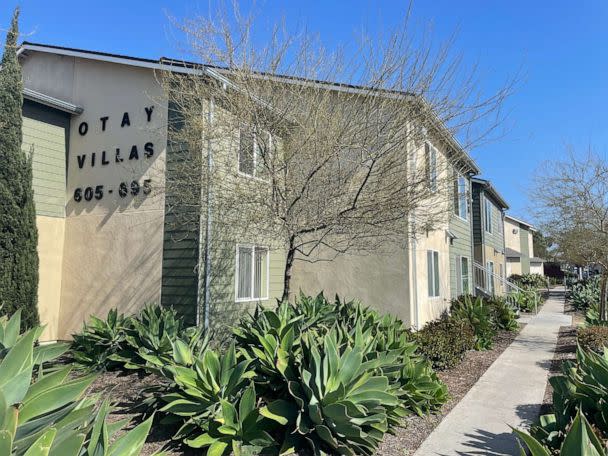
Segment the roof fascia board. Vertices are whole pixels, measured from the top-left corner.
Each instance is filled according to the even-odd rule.
[[[185,74],[200,75],[208,73],[207,71],[194,68],[179,67],[170,65],[162,65],[162,63],[145,61],[124,57],[103,55],[99,54],[84,52],[76,50],[56,48],[33,44],[23,44],[18,51],[18,56],[25,51],[32,51],[56,54],[91,60],[103,61],[104,62],[120,64],[150,69],[164,71],[168,71]]]
[[[81,114],[85,110],[80,106],[76,105],[50,96],[33,90],[28,88],[23,88],[23,94],[24,98],[34,101],[39,103],[68,113],[73,115],[77,115]]]

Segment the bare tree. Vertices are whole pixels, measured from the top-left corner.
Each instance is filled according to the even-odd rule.
[[[283,299],[289,296],[293,261],[325,261],[341,254],[375,252],[446,223],[454,184],[454,171],[459,172],[469,158],[463,150],[488,138],[502,121],[501,105],[512,89],[511,83],[486,98],[479,92],[474,69],[464,69],[461,57],[452,55],[450,42],[442,47],[410,35],[407,19],[383,40],[361,37],[358,44],[328,52],[317,39],[305,32],[290,34],[277,25],[261,46],[253,17],[241,17],[237,10],[234,18],[220,14],[213,18],[198,17],[181,24],[197,62],[193,64],[166,61],[166,65],[185,65],[193,69],[193,75],[163,73],[166,90],[175,118],[170,135],[180,150],[189,152],[180,169],[166,184],[174,207],[191,207],[200,210],[180,211],[187,216],[214,218],[214,245],[239,239],[260,240],[285,252]],[[435,154],[431,143],[445,154]],[[453,139],[458,134],[464,145]]]
[[[544,231],[551,236],[557,246],[557,250],[561,260],[579,265],[596,264],[602,266],[600,309],[601,319],[607,319],[606,304],[606,287],[608,280],[608,164],[605,159],[590,149],[585,154],[577,154],[573,147],[569,146],[563,159],[544,163],[538,175],[535,179],[533,198],[535,202],[537,215],[544,227]]]

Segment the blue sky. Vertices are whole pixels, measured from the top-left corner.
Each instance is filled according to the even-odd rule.
[[[491,180],[511,205],[513,215],[528,218],[530,180],[543,161],[564,155],[564,144],[572,144],[579,150],[591,145],[604,155],[608,150],[608,4],[605,0],[558,1],[417,0],[413,6],[413,20],[422,27],[432,25],[434,40],[443,41],[457,31],[456,51],[463,53],[467,64],[478,64],[483,90],[492,91],[513,75],[521,75],[517,91],[506,103],[509,117],[502,137],[471,152],[483,171],[483,176]],[[207,13],[210,0],[106,0],[102,2],[63,0],[21,0],[21,29],[26,40],[152,58],[163,56],[184,57],[180,37],[168,18],[169,14],[178,18]],[[381,1],[365,0],[331,1],[313,0],[287,1],[258,0],[256,6],[259,16],[270,23],[284,16],[290,24],[307,24],[309,30],[317,31],[328,45],[352,41],[354,30],[364,28],[374,33],[396,24],[405,12],[408,2],[388,0]],[[13,0],[0,0],[0,28],[7,27],[14,4]],[[242,2],[246,8],[252,2]]]

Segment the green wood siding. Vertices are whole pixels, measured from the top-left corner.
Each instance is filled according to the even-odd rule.
[[[450,232],[456,236],[450,245],[450,282],[451,298],[457,297],[459,289],[458,278],[459,280],[459,268],[457,264],[460,260],[460,256],[469,258],[469,275],[471,278],[472,272],[472,239],[471,224],[470,220],[472,215],[469,208],[467,221],[461,218],[453,213],[451,214],[449,226]],[[467,178],[467,190],[470,191],[470,180]]]
[[[33,180],[34,198],[37,215],[56,217],[65,217],[67,140],[69,131],[69,117],[65,114],[48,107],[26,100],[23,109],[23,141],[22,148],[27,154],[32,153]]]

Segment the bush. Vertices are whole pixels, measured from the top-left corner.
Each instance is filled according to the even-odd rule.
[[[177,420],[183,423],[176,437],[194,448],[207,447],[208,453],[221,454],[303,452],[307,454],[373,454],[386,432],[391,432],[408,414],[423,414],[438,408],[448,400],[447,389],[428,362],[421,356],[410,332],[401,321],[354,302],[328,301],[322,294],[315,297],[300,296],[295,304],[281,303],[274,309],[257,308],[252,316],[245,316],[233,330],[235,342],[224,355],[208,348],[189,365],[170,363],[159,371],[170,380],[170,386],[156,392],[156,400],[166,403],[160,410],[169,414],[166,420]]]
[[[573,428],[577,427],[577,418],[580,411],[584,416],[581,421],[588,421],[595,434],[590,433],[590,438],[605,441],[608,436],[608,417],[605,413],[608,395],[608,351],[601,354],[592,351],[588,351],[579,346],[576,355],[576,363],[567,361],[562,364],[562,374],[549,379],[550,383],[553,388],[553,398],[552,413],[541,417],[539,424],[531,428],[531,436],[539,443],[552,452],[558,452],[566,447],[568,440]],[[573,441],[579,441],[580,437],[575,437]],[[606,454],[604,453],[588,453],[592,454]],[[561,454],[572,454],[565,452]]]
[[[576,283],[572,287],[570,297],[573,307],[578,310],[585,311],[595,305],[599,305],[600,297],[600,285],[598,277]]]
[[[125,317],[114,309],[110,310],[106,321],[92,316],[89,323],[85,325],[81,333],[73,335],[72,354],[76,362],[90,369],[99,370],[130,369],[157,372],[166,363],[173,361],[173,351],[177,340],[186,345],[195,355],[202,352],[209,342],[201,327],[184,327],[183,322],[173,309],[152,305],[143,308],[137,316]]]
[[[522,289],[524,290],[513,293],[513,297],[520,311],[527,312],[532,312],[537,310],[541,301],[540,294],[532,289]]]
[[[518,330],[519,326],[518,321],[517,323],[518,316],[512,306],[502,297],[495,297],[484,300],[490,309],[493,327],[497,330],[514,331]]]
[[[469,322],[445,316],[440,319],[427,323],[423,329],[415,333],[415,339],[419,346],[420,353],[431,362],[433,368],[442,370],[453,367],[462,361],[466,352],[474,348],[475,342],[475,334]]]
[[[603,353],[604,347],[608,345],[608,326],[586,326],[578,329],[577,336],[577,341],[582,348],[588,350],[592,350],[599,353]]]
[[[548,288],[548,278],[540,274],[524,274],[522,275],[514,274],[509,276],[508,280],[516,284],[521,288],[529,289],[530,288],[535,289],[544,288]]]
[[[116,440],[114,435],[126,422],[107,424],[106,419],[111,407],[105,401],[97,408],[98,396],[84,397],[86,390],[95,379],[95,375],[79,376],[73,375],[71,366],[44,368],[44,364],[55,360],[66,352],[69,346],[65,344],[36,345],[43,328],[35,327],[23,334],[14,333],[12,329],[20,326],[20,312],[10,318],[3,321],[1,338],[5,348],[0,355],[0,433],[0,454],[10,456],[32,455],[91,456],[102,454],[129,454],[135,456],[140,452],[152,424],[153,416]]]
[[[475,341],[474,346],[475,350],[487,350],[492,348],[494,338],[496,335],[496,331],[492,316],[491,310],[481,297],[474,298],[470,296],[464,296],[462,300],[453,300],[451,307],[451,312],[452,318],[459,319],[469,323],[473,329]]]

